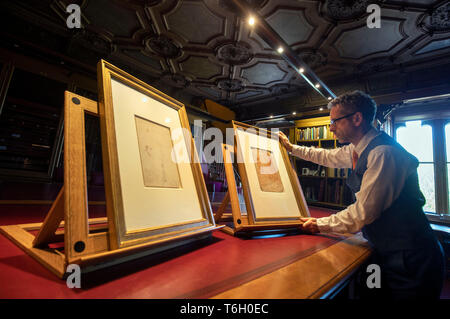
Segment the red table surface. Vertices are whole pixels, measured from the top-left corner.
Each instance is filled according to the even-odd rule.
[[[230,236],[220,231],[214,231],[210,240],[205,240],[173,249],[157,254],[97,271],[83,276],[81,289],[71,289],[66,286],[66,282],[58,278],[0,234],[0,298],[152,298],[207,298],[271,272],[336,243],[345,237],[298,234],[278,237],[244,239]],[[11,217],[7,219],[3,213],[5,209],[0,208],[0,225],[11,224],[12,220],[24,222],[23,218]],[[320,217],[330,215],[330,210],[310,208],[312,217]],[[32,222],[45,210],[39,210],[26,222]],[[32,207],[25,208],[30,212]]]

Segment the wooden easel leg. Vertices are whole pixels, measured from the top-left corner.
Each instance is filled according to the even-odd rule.
[[[230,196],[228,190],[227,192],[217,211],[214,215],[214,219],[217,224],[221,219],[226,208],[230,201]]]
[[[228,189],[227,196],[228,194],[228,199],[231,204],[232,213],[234,228],[227,227],[223,230],[229,234],[233,234],[241,229],[243,225],[248,225],[248,216],[242,216],[240,208],[239,200],[233,165],[234,152],[229,145],[222,144],[222,151],[224,159],[225,174],[227,179]]]
[[[49,243],[55,235],[55,233],[64,217],[64,186],[63,186],[57,196],[51,207],[49,212],[46,217],[38,233],[34,239],[32,246],[35,247]]]

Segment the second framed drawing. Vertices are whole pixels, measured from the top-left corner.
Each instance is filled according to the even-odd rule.
[[[103,60],[98,64],[99,96],[99,109],[102,140],[108,220],[111,233],[110,244],[113,249],[164,239],[173,236],[204,230],[215,226],[206,188],[191,135],[184,105]]]
[[[302,224],[301,218],[310,216],[308,208],[297,176],[291,165],[286,151],[277,138],[272,138],[271,133],[267,130],[232,121],[235,138],[235,144],[234,148],[229,145],[223,145],[222,149],[229,188],[228,193],[216,215],[216,223],[220,220],[227,203],[231,201],[234,229],[225,226],[224,231],[233,234],[240,232],[274,229],[292,228]],[[241,180],[246,209],[246,214],[241,213],[232,162],[237,162],[238,169]]]

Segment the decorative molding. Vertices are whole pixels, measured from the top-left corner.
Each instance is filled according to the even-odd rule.
[[[161,35],[162,36],[153,37],[145,40],[145,44],[147,48],[156,54],[162,57],[167,58],[173,59],[179,57],[182,52],[181,50],[172,40],[165,36]]]
[[[355,71],[362,74],[369,73],[379,72],[396,66],[394,63],[392,58],[388,57],[383,57],[379,58],[375,58],[360,64],[356,66]]]
[[[417,24],[419,28],[420,28],[425,32],[430,34],[437,33],[444,33],[450,31],[450,3],[446,2],[440,6],[433,9],[430,14],[425,14],[419,19]]]
[[[108,54],[112,53],[113,47],[112,40],[107,38],[107,37],[86,28],[79,29],[75,29],[74,34],[71,41],[75,41],[86,47],[103,53]]]
[[[242,81],[235,79],[222,79],[217,82],[217,87],[222,90],[224,90],[228,92],[238,92],[243,90],[244,86],[242,82]]]
[[[292,95],[296,96],[292,103],[301,107],[327,102],[314,91],[299,91],[308,84],[292,67],[288,67],[280,56],[248,27],[240,13],[236,14],[230,0],[196,0],[174,1],[152,0],[80,0],[84,29],[70,31],[65,24],[67,14],[64,9],[69,0],[50,0],[34,5],[25,1],[0,1],[4,24],[2,48],[18,54],[26,51],[28,55],[47,60],[74,72],[81,72],[95,80],[95,66],[99,58],[104,58],[153,85],[158,85],[172,94],[180,92],[194,96],[207,96],[224,105],[246,108],[266,105],[276,109],[279,103],[274,98],[291,100]],[[341,91],[341,83],[349,83],[358,79],[362,88],[368,89],[369,83],[364,77],[373,74],[381,81],[398,71],[408,73],[413,70],[426,70],[445,65],[450,46],[448,36],[450,19],[448,17],[449,5],[446,1],[418,0],[403,1],[365,0],[358,1],[346,0],[296,1],[289,0],[241,0],[247,2],[283,36],[288,35],[287,41],[300,58],[336,93]],[[366,29],[367,4],[382,3],[382,30]],[[419,78],[417,74],[410,78],[415,88],[439,82],[446,76],[438,72],[434,81],[431,76]],[[300,30],[303,15],[313,30]],[[382,91],[382,84],[369,85]],[[298,102],[304,97],[308,102]]]
[[[220,46],[217,50],[216,57],[217,55],[218,60],[230,65],[240,65],[249,63],[253,57],[253,53],[251,47],[247,43],[241,42],[236,43],[231,43],[225,44]]]
[[[433,11],[431,15],[431,26],[434,31],[439,31],[446,32],[450,30],[450,3],[448,2],[433,10]]]
[[[366,14],[366,9],[369,4],[376,3],[376,0],[361,0],[357,1],[341,0],[327,0],[325,7],[326,7],[326,12],[329,17],[333,19],[338,21],[354,19],[358,19]]]
[[[161,76],[161,80],[170,85],[171,86],[178,88],[185,88],[190,86],[190,80],[184,76],[180,74],[174,74],[166,73]]]
[[[323,54],[323,53],[310,50],[298,50],[298,53],[300,57],[310,68],[314,69],[323,66],[327,64],[327,59],[326,54]]]

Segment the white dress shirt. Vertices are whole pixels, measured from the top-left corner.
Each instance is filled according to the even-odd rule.
[[[360,191],[356,193],[356,202],[350,205],[345,209],[328,217],[318,218],[317,223],[320,232],[354,233],[360,231],[363,226],[371,223],[398,198],[408,176],[416,170],[416,165],[410,154],[392,146],[382,145],[376,147],[368,154],[367,167],[362,179]],[[319,148],[294,145],[292,154],[303,159],[325,166],[336,168],[352,168],[352,153],[354,149],[359,157],[372,139],[381,133],[372,127],[364,136],[356,146],[352,144],[331,150]]]

